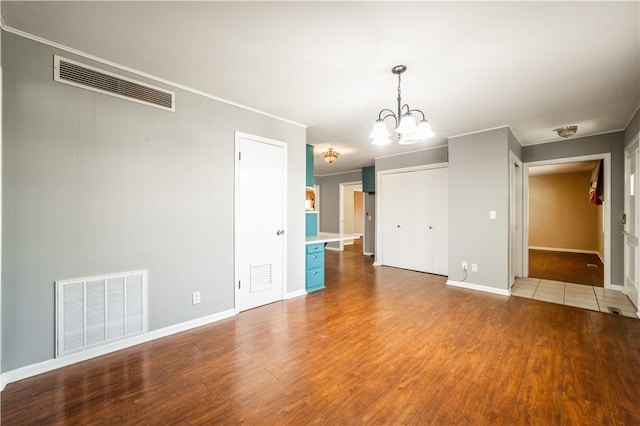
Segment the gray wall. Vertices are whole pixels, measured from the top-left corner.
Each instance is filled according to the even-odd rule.
[[[3,139],[2,372],[54,358],[54,281],[138,269],[149,269],[149,323],[151,331],[234,308],[234,130],[288,142],[288,292],[304,289],[304,223],[305,129],[175,88],[177,109],[174,113],[52,82],[53,53],[121,74],[125,73],[6,32],[1,39],[4,68]],[[202,304],[191,305],[191,292],[201,290]]]
[[[512,129],[507,129],[508,131],[508,142],[509,150],[514,153],[517,158],[520,159],[522,158],[522,147],[520,143],[515,136],[511,130]]]
[[[375,194],[364,193],[365,213],[365,221],[364,230],[365,234],[364,247],[364,252],[366,253],[375,254],[375,222],[376,218],[375,205]]]
[[[379,158],[375,158],[375,168],[376,174],[381,171],[397,169],[418,166],[429,164],[443,163],[448,161],[448,146],[442,146],[436,148],[413,152],[405,154]]]
[[[566,158],[605,153],[611,153],[611,227],[610,231],[611,239],[611,284],[623,285],[624,281],[623,275],[624,257],[624,242],[621,233],[623,229],[622,220],[624,209],[624,142],[625,136],[623,132],[615,132],[607,134],[581,138],[573,138],[551,143],[526,146],[522,148],[523,162],[528,162]]]
[[[627,127],[624,132],[624,136],[625,146],[631,142],[640,132],[640,110],[638,110],[633,118]]]
[[[449,139],[449,278],[454,281],[463,281],[461,262],[466,260],[469,265],[466,282],[502,290],[508,290],[509,172],[509,128],[493,130]],[[496,210],[496,220],[490,220],[489,214],[491,210]],[[471,272],[471,263],[478,264],[478,272]]]
[[[340,229],[339,217],[340,213],[339,188],[341,183],[354,182],[362,182],[362,171],[354,171],[352,172],[342,173],[333,175],[319,176],[315,176],[315,184],[320,186],[320,218],[319,231],[326,232],[338,233]],[[335,248],[339,247],[339,243],[329,243],[328,246]]]

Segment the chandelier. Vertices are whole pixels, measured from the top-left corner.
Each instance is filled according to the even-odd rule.
[[[336,151],[335,152],[333,148],[328,148],[327,151],[322,152],[321,155],[325,161],[326,161],[331,164],[332,163],[336,161],[340,154],[340,153]]]
[[[420,140],[424,140],[434,136],[432,129],[423,112],[417,109],[411,109],[408,104],[402,104],[401,91],[401,74],[405,72],[407,68],[405,65],[397,65],[391,69],[392,73],[398,75],[398,84],[397,113],[389,109],[384,109],[379,112],[378,118],[369,137],[371,138],[374,145],[385,145],[391,143],[390,134],[384,122],[387,117],[393,117],[395,125],[394,129],[399,135],[399,144],[413,144]],[[421,119],[417,125],[413,113],[420,113]]]

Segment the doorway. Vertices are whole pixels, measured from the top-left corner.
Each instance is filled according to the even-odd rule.
[[[523,233],[523,277],[532,277],[541,273],[540,267],[546,275],[539,277],[548,280],[593,285],[589,280],[558,275],[554,277],[554,270],[567,272],[570,257],[580,257],[584,255],[591,255],[591,260],[577,259],[580,265],[579,274],[592,275],[595,270],[601,277],[601,286],[612,289],[610,273],[610,154],[603,154],[559,159],[527,163],[524,172],[524,211],[527,228]],[[601,175],[603,203],[599,206],[589,202],[588,190],[592,172],[598,160],[602,161],[603,171]],[[538,265],[531,264],[537,259],[543,259]]]
[[[287,145],[281,142],[237,132],[235,139],[236,156],[235,173],[235,308],[238,312],[277,301],[283,299],[283,291],[286,285],[285,261],[286,257],[286,189]]]
[[[354,182],[339,183],[339,234],[359,234],[356,230],[356,226],[364,224],[364,214],[363,197],[359,199],[360,205],[355,205],[355,192],[362,194],[362,181],[356,181]],[[353,244],[353,240],[339,241],[339,251],[344,250],[344,246]],[[355,214],[363,216],[356,219]]]

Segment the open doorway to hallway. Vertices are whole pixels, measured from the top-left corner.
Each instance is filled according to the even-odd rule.
[[[532,278],[600,287],[604,287],[605,258],[604,253],[605,237],[604,208],[601,202],[589,196],[590,183],[600,181],[600,195],[604,196],[602,188],[603,168],[601,160],[595,159],[534,166],[528,167],[528,276]]]

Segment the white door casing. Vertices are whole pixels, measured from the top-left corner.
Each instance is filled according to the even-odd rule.
[[[611,276],[611,201],[611,153],[604,153],[582,156],[561,158],[523,163],[522,201],[523,209],[522,213],[523,217],[522,243],[521,245],[522,249],[522,277],[528,277],[529,269],[528,271],[529,225],[529,167],[557,164],[580,161],[603,160],[604,166],[604,195],[603,210],[604,232],[604,288],[610,289],[623,290],[622,283],[611,283]]]
[[[286,252],[286,169],[287,147],[284,143],[268,139],[236,132],[235,220],[235,308],[238,312],[283,299],[283,293],[286,282],[285,266]]]
[[[353,234],[353,232],[349,232],[345,227],[345,218],[349,218],[353,221],[353,204],[348,207],[345,203],[345,191],[352,194],[354,189],[362,190],[362,181],[354,181],[352,182],[347,182],[339,183],[339,228],[338,232],[341,234]],[[344,245],[348,245],[353,243],[353,240],[348,240],[344,241],[342,240],[338,242],[338,251],[344,251]],[[351,199],[352,195],[350,195]]]
[[[509,214],[509,242],[510,246],[509,255],[509,286],[513,285],[516,277],[522,277],[522,179],[522,164],[518,158],[512,153],[510,153],[510,191]]]
[[[624,291],[628,296],[637,309],[640,305],[639,295],[640,277],[640,251],[639,247],[640,227],[640,199],[638,192],[640,181],[638,171],[638,165],[640,162],[640,150],[638,137],[625,149],[625,192],[624,211],[625,215],[624,234]]]

